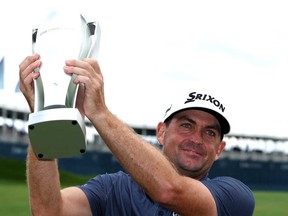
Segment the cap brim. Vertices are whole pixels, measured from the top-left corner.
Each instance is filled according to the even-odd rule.
[[[177,113],[185,110],[192,109],[197,110],[201,110],[209,113],[215,117],[219,122],[221,129],[222,134],[228,134],[230,131],[230,125],[228,121],[224,116],[217,112],[213,110],[208,108],[198,107],[186,107],[188,108],[184,108],[171,113],[169,114],[171,115],[166,116],[164,120],[165,121],[172,116]]]
[[[201,107],[197,108],[193,108],[195,109],[202,110],[207,112],[213,115],[218,120],[221,127],[221,130],[223,134],[228,134],[230,131],[230,125],[228,121],[224,116],[217,112],[213,110],[206,108]]]

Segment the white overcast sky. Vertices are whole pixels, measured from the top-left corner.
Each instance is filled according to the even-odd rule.
[[[287,23],[288,17],[286,1],[230,1],[148,0],[144,1],[130,0],[83,0],[79,1],[64,1],[66,9],[77,7],[86,17],[88,21],[99,20],[101,28],[101,37],[99,59],[100,64],[105,81],[106,99],[108,105],[113,112],[127,123],[137,125],[155,126],[162,117],[167,107],[174,88],[183,87],[192,89],[196,85],[202,85],[220,94],[227,111],[229,110],[232,133],[239,134],[288,137],[288,109],[287,96],[288,88],[287,84],[288,56],[288,30]],[[5,55],[5,84],[7,92],[13,91],[18,80],[18,65],[26,56],[31,54],[31,36],[32,28],[38,27],[43,16],[57,1],[43,1],[37,0],[16,1],[11,0],[6,4],[2,3],[0,10],[0,57]],[[19,100],[16,106],[26,108],[26,103]],[[1,103],[10,99],[1,95]]]

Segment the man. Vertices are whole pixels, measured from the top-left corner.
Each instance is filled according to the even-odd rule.
[[[121,172],[96,176],[85,184],[79,187],[70,187],[61,190],[56,160],[39,161],[29,145],[27,161],[27,175],[30,197],[30,202],[33,215],[146,215],[203,215],[207,216],[224,215],[235,215],[244,216],[253,214],[255,202],[253,194],[249,188],[238,180],[228,177],[208,178],[208,173],[214,161],[218,159],[225,146],[222,136],[230,131],[230,126],[225,116],[225,107],[222,102],[210,95],[199,92],[191,91],[184,95],[179,95],[179,102],[173,103],[166,113],[164,120],[157,125],[157,136],[159,143],[164,147],[162,152],[149,144],[110,112],[105,103],[103,77],[97,60],[87,59],[83,61],[77,60],[66,60],[64,68],[64,73],[77,75],[73,83],[80,84],[79,93],[78,108],[89,119],[111,151],[128,173]],[[36,55],[26,57],[19,66],[20,87],[33,113],[34,106],[34,96],[33,79],[37,79],[41,74],[32,72],[41,65],[40,56]]]

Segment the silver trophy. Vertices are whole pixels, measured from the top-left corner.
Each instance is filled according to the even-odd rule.
[[[41,67],[37,69],[41,71],[41,76],[34,81],[35,91],[34,112],[29,115],[28,126],[28,132],[31,144],[36,156],[40,159],[47,159],[68,157],[85,153],[87,144],[85,120],[76,107],[76,100],[79,86],[73,83],[74,75],[70,76],[64,73],[63,68],[67,59],[98,58],[98,53],[101,33],[98,21],[92,22],[87,22],[81,13],[66,12],[54,10],[49,15],[45,21],[37,29],[33,29],[32,36],[32,47],[33,53],[39,53],[42,63]]]

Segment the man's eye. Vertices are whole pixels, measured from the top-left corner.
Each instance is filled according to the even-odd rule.
[[[188,123],[183,123],[181,126],[185,128],[190,128],[192,126]]]
[[[207,130],[207,134],[210,136],[215,136],[217,134],[212,130]]]

